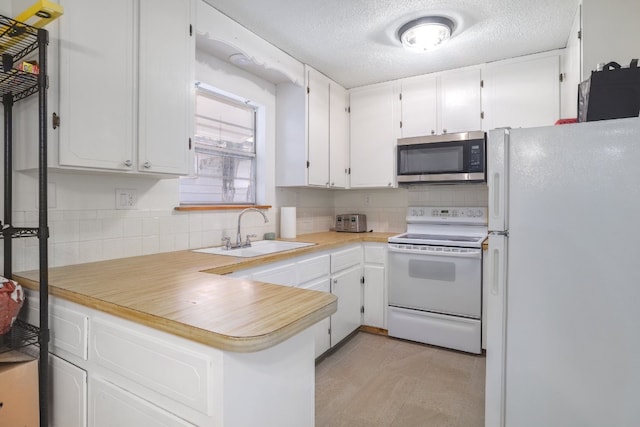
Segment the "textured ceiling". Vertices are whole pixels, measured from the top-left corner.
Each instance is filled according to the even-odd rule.
[[[565,47],[579,0],[309,0],[204,0],[221,12],[298,60],[311,66],[348,88],[503,59]],[[457,24],[452,40],[431,52],[410,52],[403,49],[396,37],[397,29],[407,21],[428,14],[435,14],[452,17]]]

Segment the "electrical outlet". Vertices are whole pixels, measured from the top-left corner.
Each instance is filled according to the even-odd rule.
[[[364,197],[364,205],[366,206],[370,206],[371,204],[371,196],[370,194],[366,194]]]
[[[137,204],[137,189],[115,189],[115,195],[116,209],[135,209]]]

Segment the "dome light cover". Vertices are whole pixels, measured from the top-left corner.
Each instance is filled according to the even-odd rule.
[[[409,49],[419,51],[428,51],[433,49],[438,46],[451,37],[455,25],[451,19],[438,16],[431,16],[427,17],[422,17],[411,21],[403,25],[398,31],[398,36],[403,45]]]

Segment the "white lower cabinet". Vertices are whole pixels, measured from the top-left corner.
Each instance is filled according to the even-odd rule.
[[[362,319],[362,258],[362,245],[359,244],[331,253],[331,291],[338,299],[338,310],[331,317],[331,346],[333,347],[354,331],[360,327]]]
[[[378,243],[364,243],[364,273],[363,296],[363,325],[386,329],[385,315],[386,299],[386,244]]]
[[[84,314],[68,307],[68,304],[59,303],[61,304],[49,304],[50,343],[49,348],[50,352],[65,359],[78,364],[77,360],[87,360],[87,354],[88,330],[89,318]],[[35,325],[39,325],[39,312],[40,308],[39,297],[36,292],[31,291],[27,291],[28,297],[25,307],[22,314],[27,322]]]
[[[313,330],[315,341],[315,357],[317,358],[331,348],[331,320],[329,316],[311,327]],[[331,285],[329,277],[313,280],[307,283],[300,285],[300,288],[326,292],[331,292]]]
[[[49,360],[49,426],[56,427],[87,427],[87,375],[86,371],[50,353]]]
[[[367,308],[363,306],[363,245],[372,263],[367,273],[370,283],[364,304],[370,306],[370,319],[367,325],[384,328],[384,286],[385,280],[384,257],[386,244],[358,244],[349,245],[337,250],[319,252],[265,265],[260,267],[232,272],[229,277],[303,288],[332,293],[338,298],[338,308],[336,313],[313,326],[316,349],[316,358],[339,343],[362,325],[363,311],[367,314]]]
[[[296,267],[295,263],[286,263],[286,264],[268,268],[255,272],[251,276],[252,280],[257,281],[287,286],[296,286],[297,282]]]
[[[93,427],[122,427],[126,426],[147,427],[186,427],[195,425],[183,420],[160,408],[100,378],[91,378],[89,384],[89,425]],[[66,423],[60,425],[67,427]]]
[[[338,309],[331,317],[331,346],[333,347],[361,326],[361,289],[362,269],[362,265],[357,265],[332,276],[331,281],[331,291],[338,299]]]

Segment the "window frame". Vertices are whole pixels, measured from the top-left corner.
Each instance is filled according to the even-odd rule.
[[[258,186],[260,185],[259,172],[261,157],[259,145],[261,136],[259,127],[261,106],[249,100],[220,89],[198,80],[194,86],[195,93],[194,100],[199,96],[205,96],[218,101],[252,111],[253,139],[253,151],[245,152],[213,147],[205,142],[200,142],[194,134],[193,156],[193,167],[192,174],[187,178],[198,179],[198,155],[205,155],[209,154],[221,156],[223,159],[225,152],[229,155],[252,161],[248,187],[251,187],[251,201],[225,201],[222,197],[218,200],[209,199],[200,201],[194,200],[186,200],[183,196],[183,185],[188,185],[181,177],[180,190],[180,208],[184,209],[195,208],[227,209],[240,208],[244,206],[258,206],[258,197],[260,193]],[[195,121],[198,117],[198,110],[194,105],[194,133],[196,129]],[[225,185],[221,176],[221,186]]]

